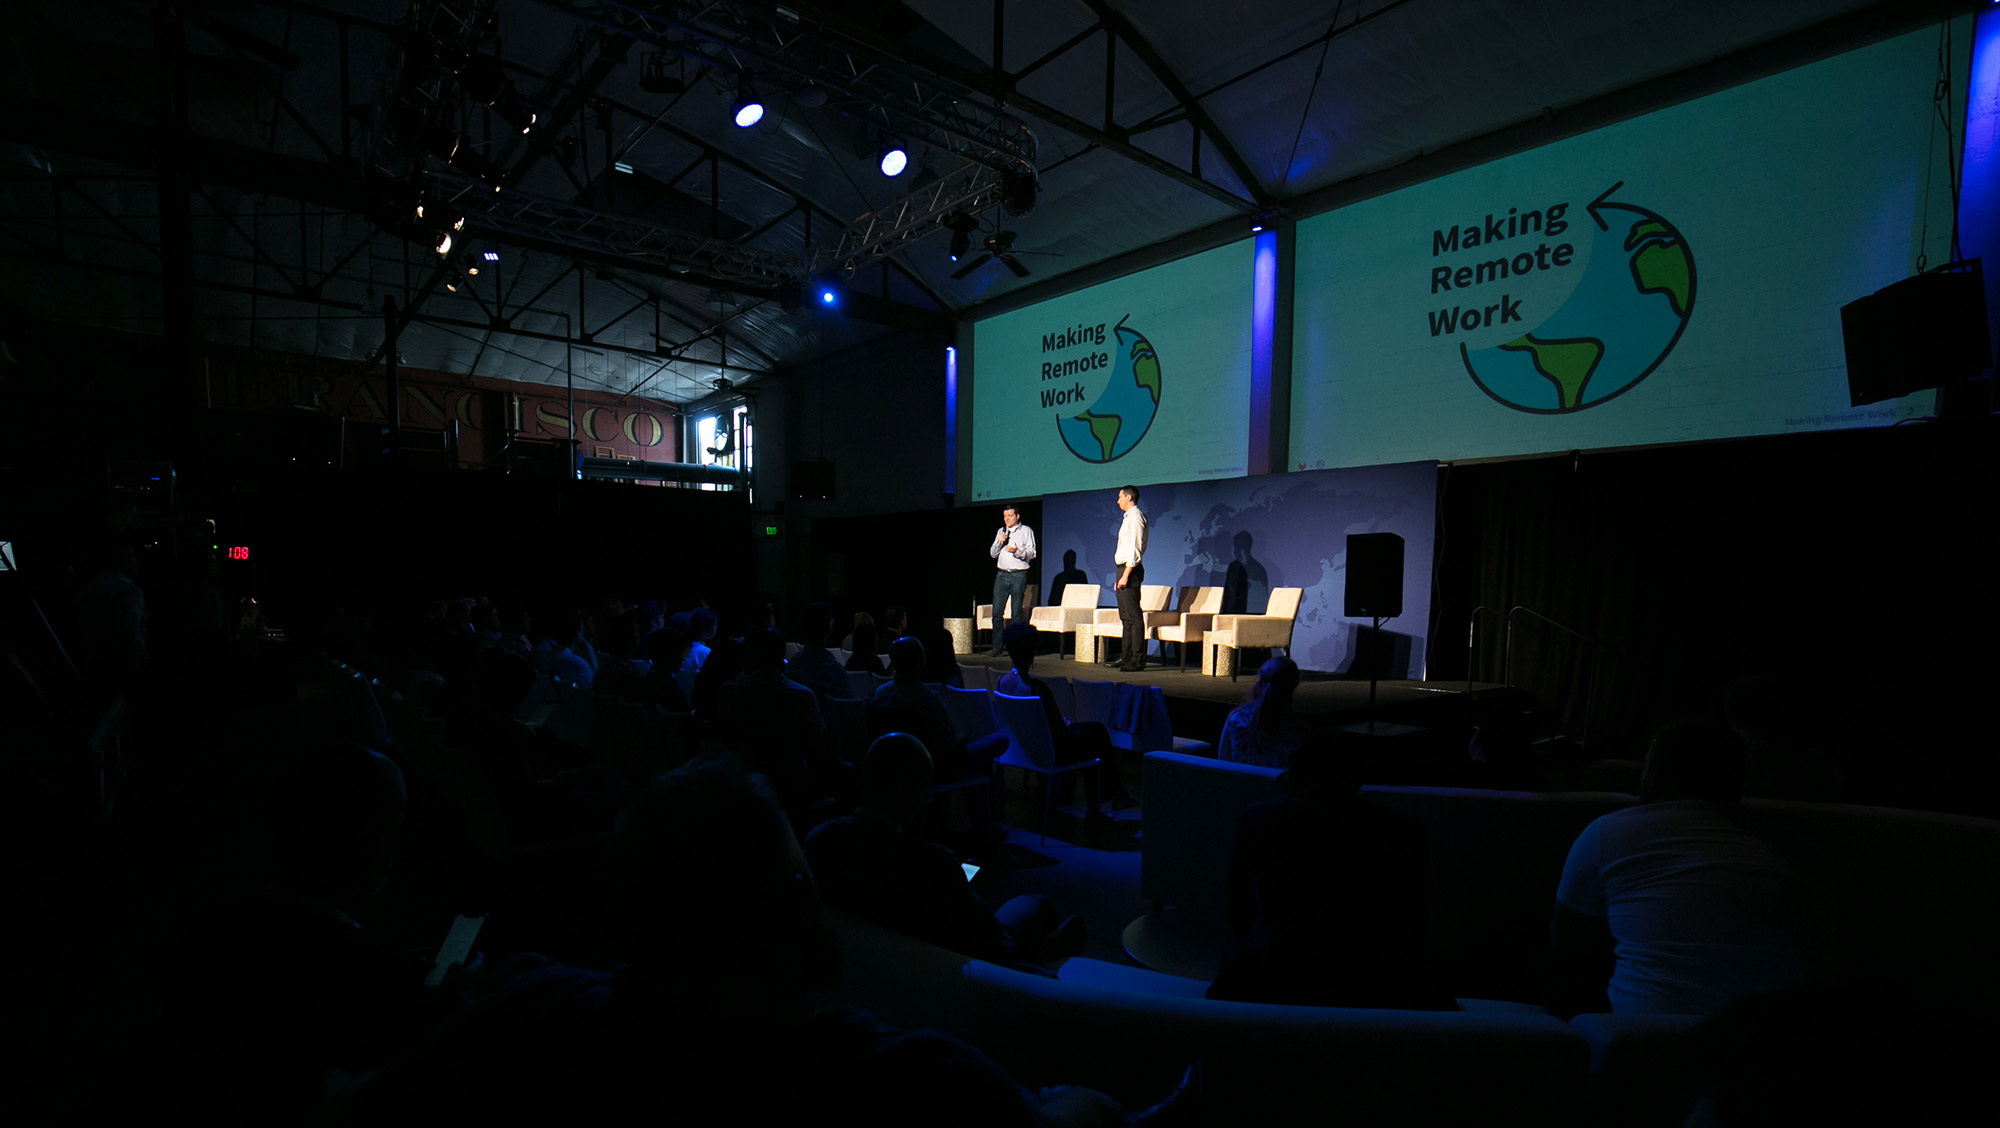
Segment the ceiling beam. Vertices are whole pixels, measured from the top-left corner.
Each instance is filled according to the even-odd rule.
[[[1128,132],[1113,125],[1099,127],[1017,90],[1012,76],[974,70],[915,47],[887,39],[859,25],[814,8],[814,19],[875,52],[899,59],[970,95],[990,100],[1004,107],[1015,107],[1249,215],[1264,207],[1260,200],[1242,196],[1129,142]]]
[[[1083,0],[1110,32],[1123,40],[1176,100],[1178,110],[1185,113],[1195,129],[1211,143],[1257,203],[1268,206],[1271,202],[1271,195],[1232,141],[1203,107],[1201,103],[1167,63],[1122,13],[1112,9],[1107,0]]]

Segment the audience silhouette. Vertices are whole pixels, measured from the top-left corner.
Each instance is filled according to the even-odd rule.
[[[1575,840],[1563,870],[1552,929],[1555,974],[1550,1011],[1564,1015],[1608,1007],[1614,1013],[1714,1014],[1738,998],[1819,980],[1832,972],[1826,950],[1827,928],[1817,892],[1776,850],[1746,830],[1733,815],[1741,795],[1744,770],[1743,744],[1726,724],[1688,719],[1662,727],[1648,748],[1638,805],[1597,818]]]

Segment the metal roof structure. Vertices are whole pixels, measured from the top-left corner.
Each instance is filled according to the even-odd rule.
[[[200,341],[370,363],[387,335],[381,299],[395,297],[404,361],[423,368],[591,387],[688,404],[725,375],[739,386],[899,330],[930,331],[1132,267],[1175,247],[1239,236],[1251,215],[1312,212],[1446,154],[1530,143],[1588,106],[1615,116],[1617,97],[1734,59],[1782,61],[1944,14],[1866,0],[1365,0],[1361,2],[1065,0],[714,0],[17,0],[0,13],[0,75],[13,109],[0,126],[0,300],[31,316],[154,334],[181,315]],[[967,273],[946,254],[956,229],[978,244],[1006,229],[1029,277],[989,261]],[[909,149],[909,172],[885,179],[875,157],[891,138]],[[764,98],[763,120],[739,129],[731,114],[746,89]],[[448,255],[433,250],[444,213],[465,220]],[[839,289],[837,308],[798,299],[814,281]],[[403,213],[424,202],[430,227]]]

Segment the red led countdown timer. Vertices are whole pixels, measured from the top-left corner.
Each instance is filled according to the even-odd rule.
[[[227,555],[229,559],[234,560],[247,561],[249,558],[250,550],[248,546],[232,546],[227,549]]]

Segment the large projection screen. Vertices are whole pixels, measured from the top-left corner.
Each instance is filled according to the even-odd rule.
[[[1253,240],[1246,239],[974,324],[971,488],[975,499],[1005,498],[1156,482],[1242,476],[1247,466]]]
[[[1928,393],[1853,409],[1848,403],[1839,307],[1912,273],[1921,252],[1934,267],[1950,258],[1949,136],[1932,128],[1940,36],[1935,29],[1896,38],[1303,220],[1297,230],[1292,462],[1306,468],[1500,456],[1884,424],[1930,410]]]

